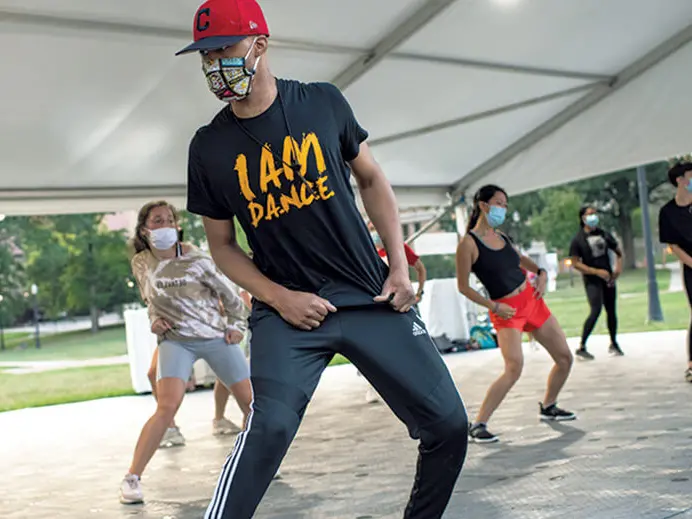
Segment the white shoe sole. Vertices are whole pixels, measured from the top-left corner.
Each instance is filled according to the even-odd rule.
[[[239,429],[232,430],[230,429],[226,429],[224,430],[214,430],[212,434],[214,435],[212,436],[227,436],[239,434],[242,431]]]
[[[568,417],[557,417],[545,416],[541,415],[539,420],[548,422],[553,421],[560,422],[569,421],[573,421],[577,419],[576,415],[575,415]]]
[[[185,446],[185,442],[164,442],[159,445],[159,449],[168,449],[177,447],[181,447]]]
[[[487,439],[479,439],[471,437],[469,439],[470,442],[480,444],[488,444],[497,443],[499,442],[499,438]]]
[[[120,498],[120,503],[126,505],[130,505],[143,504],[144,502],[143,498],[139,499],[128,499],[121,495]]]

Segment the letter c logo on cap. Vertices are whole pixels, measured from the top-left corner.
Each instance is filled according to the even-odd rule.
[[[208,29],[210,25],[210,23],[208,19],[202,24],[202,16],[210,17],[210,8],[204,8],[199,11],[197,15],[196,26],[197,31],[200,32],[204,31]]]

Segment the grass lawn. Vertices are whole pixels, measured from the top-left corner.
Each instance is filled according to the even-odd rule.
[[[0,371],[0,412],[18,409],[84,401],[102,398],[135,394],[132,389],[128,365],[122,365],[60,370],[22,375],[7,374]]]
[[[585,295],[583,283],[581,275],[575,272],[572,285],[570,285],[570,278],[568,274],[559,274],[557,281],[557,291],[550,294],[550,298],[569,299],[574,298],[581,299],[585,299]],[[632,271],[624,271],[617,283],[617,287],[619,295],[630,293],[639,293],[646,294],[647,286],[646,269],[640,269]],[[660,292],[665,292],[669,289],[671,272],[668,270],[657,270],[656,273],[657,282]]]
[[[90,331],[81,331],[47,336],[41,339],[41,349],[36,350],[32,339],[27,340],[27,349],[21,349],[17,347],[0,352],[0,362],[59,360],[81,360],[95,358],[111,357],[126,354],[127,350],[124,326],[105,328],[93,335]]]
[[[670,270],[661,270],[656,273],[664,319],[663,323],[647,323],[648,309],[647,282],[645,269],[624,272],[618,283],[618,307],[619,333],[644,332],[688,328],[690,319],[690,310],[684,292],[673,293],[667,292],[670,282]],[[589,310],[581,277],[576,273],[571,287],[568,275],[561,275],[558,279],[558,290],[545,296],[550,308],[559,321],[568,337],[581,336],[583,323],[588,314]],[[607,334],[605,311],[602,313],[593,334]]]

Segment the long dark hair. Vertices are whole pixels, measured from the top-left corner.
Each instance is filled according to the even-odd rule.
[[[504,189],[496,185],[489,184],[482,187],[475,193],[473,200],[473,206],[471,215],[467,226],[466,233],[470,232],[476,225],[481,215],[480,202],[488,203],[493,196],[498,192],[503,193],[507,198],[508,196]]]
[[[590,205],[584,205],[580,208],[579,213],[579,218],[580,228],[584,228],[585,227],[584,216],[587,210],[594,208]]]
[[[142,207],[139,211],[135,230],[135,234],[131,241],[131,248],[135,254],[151,248],[143,232],[146,227],[147,221],[153,209],[161,207],[166,207],[171,211],[176,227],[178,224],[179,218],[178,213],[174,206],[165,200],[150,202]],[[179,241],[182,241],[181,233],[179,230]]]

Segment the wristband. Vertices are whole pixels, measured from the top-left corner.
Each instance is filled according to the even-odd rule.
[[[497,302],[495,302],[493,310],[493,313],[497,314],[498,312],[499,307],[499,303]]]

